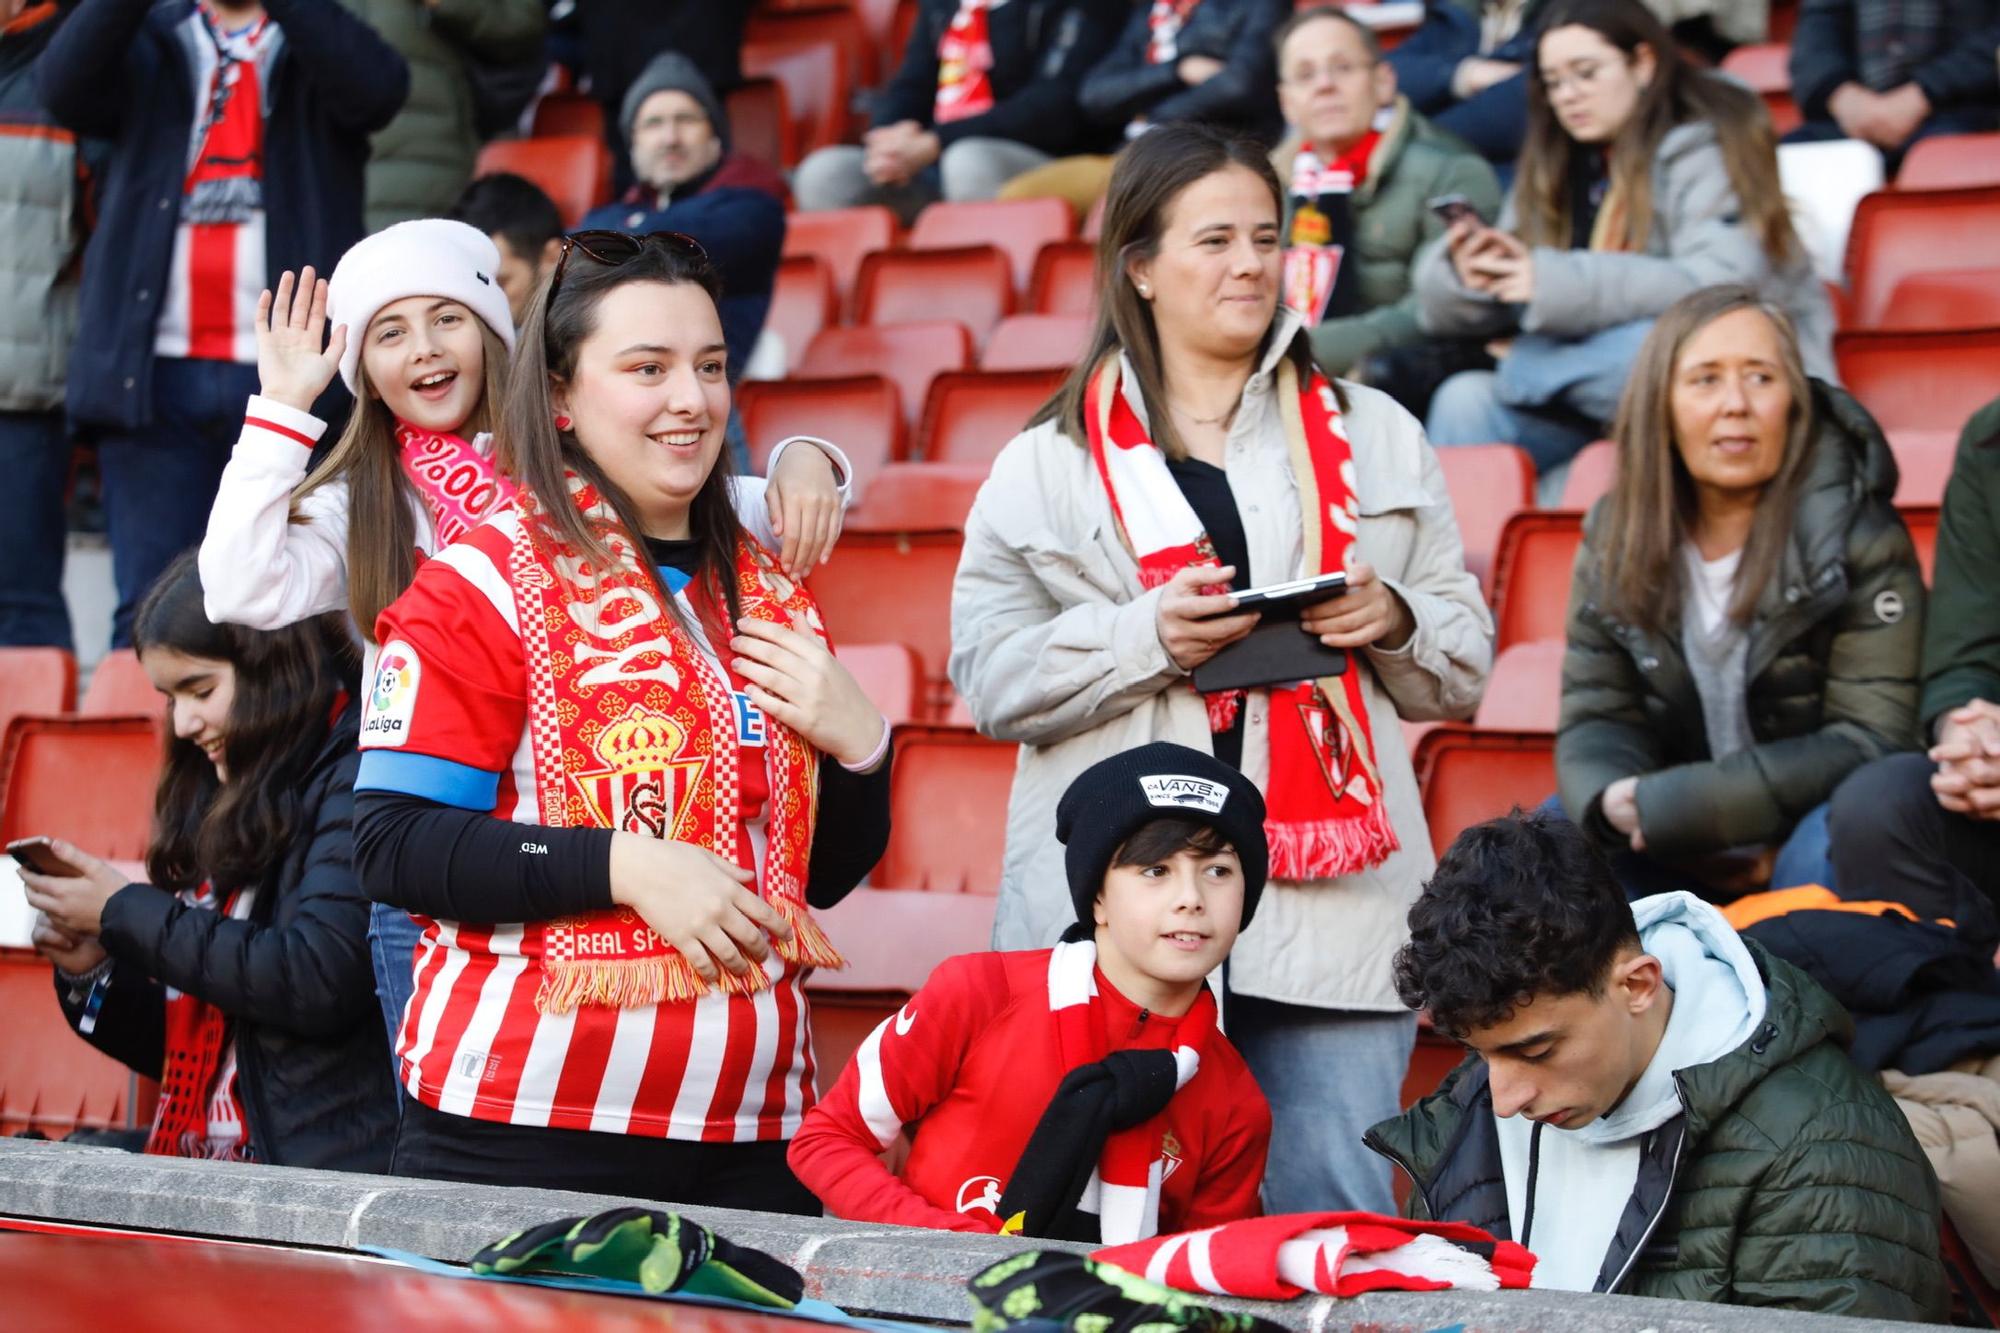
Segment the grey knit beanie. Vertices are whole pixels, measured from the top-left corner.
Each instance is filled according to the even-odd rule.
[[[730,126],[724,105],[709,82],[694,63],[680,52],[666,51],[652,58],[626,93],[621,106],[621,129],[629,144],[638,112],[648,97],[662,91],[678,91],[688,94],[703,107],[725,155],[731,150]]]

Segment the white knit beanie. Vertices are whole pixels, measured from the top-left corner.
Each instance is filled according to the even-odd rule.
[[[499,253],[491,238],[466,223],[442,219],[421,219],[397,223],[356,243],[341,257],[329,281],[328,326],[348,325],[347,344],[340,363],[340,373],[350,392],[358,394],[357,370],[366,330],[383,307],[409,296],[445,297],[465,305],[498,336],[511,354],[516,338],[508,301],[498,282]]]

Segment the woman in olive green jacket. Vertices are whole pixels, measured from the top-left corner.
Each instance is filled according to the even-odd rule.
[[[1914,747],[1924,587],[1914,546],[1892,503],[1898,472],[1880,429],[1847,394],[1805,377],[1789,321],[1747,287],[1713,287],[1684,298],[1661,316],[1639,357],[1617,421],[1620,479],[1588,519],[1570,596],[1556,760],[1562,807],[1605,845],[1630,893],[1688,889],[1716,901],[1765,885],[1827,880],[1823,804],[1846,774],[1879,755]]]

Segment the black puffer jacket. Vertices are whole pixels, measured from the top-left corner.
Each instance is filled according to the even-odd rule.
[[[304,831],[259,889],[248,921],[229,921],[216,912],[187,907],[175,896],[144,883],[114,893],[104,909],[101,940],[114,961],[94,1031],[85,1039],[143,1075],[157,1078],[162,1069],[166,986],[217,1004],[232,1020],[242,1097],[253,1151],[262,1163],[386,1173],[398,1103],[367,945],[368,906],[353,867],[353,785],[358,765],[358,707],[350,705],[335,723],[306,780],[301,802]],[[87,993],[57,978],[57,994],[73,1027],[80,1019]]]
[[[1661,634],[1620,622],[1601,605],[1599,570],[1605,503],[1593,509],[1575,567],[1570,595],[1557,755],[1562,806],[1612,850],[1628,842],[1603,819],[1599,800],[1608,785],[1638,774],[1637,804],[1648,853],[1669,858],[1779,842],[1855,768],[1881,755],[1914,747],[1925,590],[1912,540],[1892,504],[1898,472],[1880,428],[1851,396],[1814,381],[1812,454],[1777,577],[1764,591],[1749,627],[1747,708],[1754,745],[1719,760],[1709,754],[1702,704],[1677,631]]]
[[[1184,119],[1227,124],[1251,131],[1263,130],[1278,119],[1273,90],[1277,71],[1271,36],[1291,7],[1282,0],[1198,0],[1176,36],[1177,59],[1153,64],[1146,58],[1152,35],[1150,4],[1134,7],[1116,44],[1082,80],[1078,100],[1084,114],[1102,127],[1121,132],[1128,121],[1143,116],[1155,124]],[[1178,58],[1204,56],[1223,61],[1225,69],[1200,85],[1186,85],[1178,74]]]

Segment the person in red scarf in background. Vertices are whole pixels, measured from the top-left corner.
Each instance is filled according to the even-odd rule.
[[[193,556],[171,566],[139,607],[133,630],[141,663],[167,702],[169,733],[144,881],[132,882],[117,868],[58,840],[48,848],[65,874],[24,873],[37,948],[56,965],[56,992],[66,1018],[84,1039],[162,1086],[147,1153],[369,1172],[387,1171],[397,1105],[383,1030],[375,1015],[367,939],[368,908],[354,870],[352,826],[360,708],[347,689],[357,663],[342,617],[324,616],[269,633],[209,621]]]
[[[1322,7],[1297,12],[1277,31],[1278,99],[1291,131],[1272,156],[1273,167],[1288,189],[1284,302],[1307,317],[1315,361],[1328,374],[1374,384],[1420,415],[1436,382],[1484,354],[1477,340],[1446,341],[1422,334],[1411,274],[1416,256],[1447,224],[1429,202],[1457,195],[1480,218],[1496,217],[1502,196],[1492,167],[1454,137],[1436,130],[1397,90],[1396,77],[1371,30],[1339,9]],[[1422,365],[1435,362],[1439,369],[1424,374]]]

